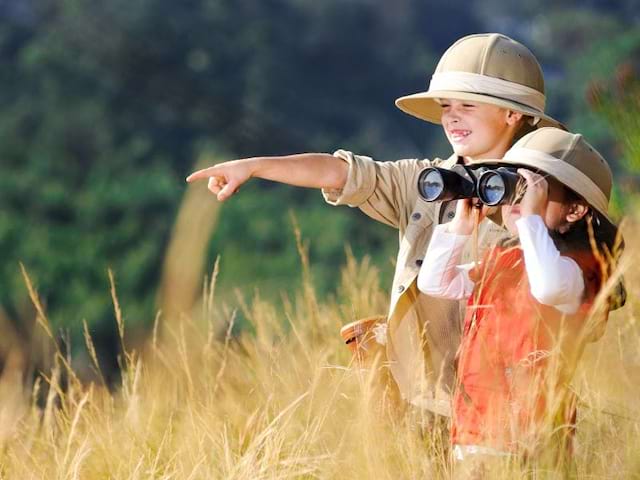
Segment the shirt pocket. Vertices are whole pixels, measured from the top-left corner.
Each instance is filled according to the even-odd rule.
[[[432,234],[434,223],[432,213],[423,209],[414,209],[411,214],[400,243],[399,265],[403,265],[410,270],[415,273],[421,265]]]
[[[434,208],[430,205],[422,206],[419,202],[409,216],[408,222],[404,232],[404,237],[410,245],[415,247],[423,245],[417,245],[417,243],[422,243],[426,248],[434,221]]]

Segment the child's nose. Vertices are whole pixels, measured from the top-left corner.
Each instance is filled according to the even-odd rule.
[[[445,124],[448,124],[457,123],[459,119],[457,115],[450,111],[446,111],[445,113],[444,111],[441,117],[441,121]]]
[[[450,121],[455,122],[459,121],[460,117],[459,110],[455,108],[451,107],[443,114],[443,117],[445,117]]]

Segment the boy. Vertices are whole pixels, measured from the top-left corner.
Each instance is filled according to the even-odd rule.
[[[386,346],[387,364],[404,400],[414,405],[441,415],[449,415],[451,391],[454,385],[455,371],[454,360],[460,341],[462,305],[457,301],[432,298],[420,293],[416,285],[416,278],[434,226],[451,220],[455,212],[455,202],[427,203],[418,198],[417,181],[420,171],[429,166],[449,168],[456,164],[487,158],[501,158],[516,139],[539,126],[558,126],[558,122],[544,114],[545,102],[543,75],[539,64],[531,52],[518,42],[499,34],[479,34],[461,38],[445,52],[436,69],[427,91],[399,98],[395,104],[405,112],[429,122],[441,123],[454,152],[448,159],[381,162],[343,150],[330,154],[311,153],[279,157],[258,157],[225,162],[194,173],[186,179],[190,182],[208,177],[208,188],[221,201],[228,200],[246,180],[256,177],[304,187],[320,188],[328,204],[357,207],[370,217],[398,229],[400,242],[386,325],[376,328],[387,335],[376,335]],[[479,231],[480,246],[495,242],[505,231],[490,222],[484,222]]]

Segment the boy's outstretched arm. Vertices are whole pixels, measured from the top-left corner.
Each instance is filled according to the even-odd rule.
[[[258,157],[229,161],[197,171],[188,176],[186,182],[192,182],[208,178],[208,187],[211,192],[217,195],[218,201],[224,201],[234,194],[242,184],[253,177],[265,179],[302,187],[332,189],[342,189],[346,181],[349,167],[346,162],[330,154],[318,153],[305,153],[278,157]]]

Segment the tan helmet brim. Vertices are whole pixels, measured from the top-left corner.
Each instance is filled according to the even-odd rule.
[[[539,111],[525,105],[509,100],[488,95],[468,92],[439,90],[437,91],[427,91],[401,97],[394,102],[398,108],[408,114],[426,121],[437,124],[441,123],[442,108],[436,99],[445,99],[466,100],[489,104],[516,111],[538,119],[535,127],[555,127],[568,130],[562,123]]]

